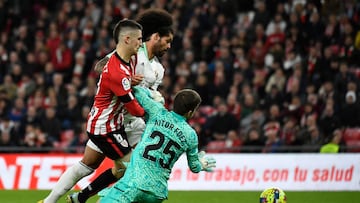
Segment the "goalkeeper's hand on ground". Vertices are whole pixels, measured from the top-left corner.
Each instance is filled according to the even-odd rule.
[[[150,90],[151,94],[151,97],[155,100],[153,101],[160,102],[161,104],[165,104],[165,100],[164,98],[159,91],[154,90]]]
[[[213,157],[204,155],[206,154],[205,151],[202,151],[198,153],[199,160],[201,164],[202,168],[201,170],[204,171],[208,172],[212,172],[216,166],[216,161]]]

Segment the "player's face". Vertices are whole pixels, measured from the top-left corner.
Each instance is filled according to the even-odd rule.
[[[142,43],[142,34],[141,30],[136,30],[138,31],[133,32],[131,36],[130,37],[130,42],[131,50],[133,51],[132,54],[136,54],[137,53],[139,48],[141,47]]]
[[[171,46],[171,44],[173,40],[173,34],[170,34],[167,36],[160,37],[159,41],[155,44],[154,49],[154,55],[158,57],[160,57],[164,55]]]

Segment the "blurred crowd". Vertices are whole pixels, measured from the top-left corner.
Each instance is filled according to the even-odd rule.
[[[360,3],[355,0],[252,0],[245,1],[229,0],[180,0],[174,1],[152,0],[0,0],[0,152],[3,147],[27,147],[32,150],[46,147],[54,150],[70,152],[81,152],[87,139],[85,122],[95,94],[98,74],[93,71],[94,64],[116,47],[112,39],[112,30],[117,21],[126,18],[132,19],[142,10],[152,7],[162,8],[172,13],[175,23],[175,34],[171,49],[161,60],[166,72],[160,91],[165,96],[167,108],[171,108],[172,98],[179,89],[192,88],[199,92],[203,100],[201,107],[193,119],[189,121],[199,134],[200,146],[210,152],[319,152],[321,146],[330,143],[340,146],[338,152],[346,152],[346,141],[342,135],[345,129],[360,129],[359,79],[360,75]]]

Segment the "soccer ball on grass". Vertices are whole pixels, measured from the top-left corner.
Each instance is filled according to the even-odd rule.
[[[260,203],[286,203],[286,196],[283,190],[277,187],[270,187],[272,188],[268,188],[263,191],[260,196]]]

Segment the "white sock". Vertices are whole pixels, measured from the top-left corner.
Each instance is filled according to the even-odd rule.
[[[95,170],[87,166],[81,162],[79,162],[69,168],[63,173],[58,181],[55,186],[50,193],[44,200],[44,203],[56,203],[61,196],[62,196],[67,192],[82,178],[90,174]]]

